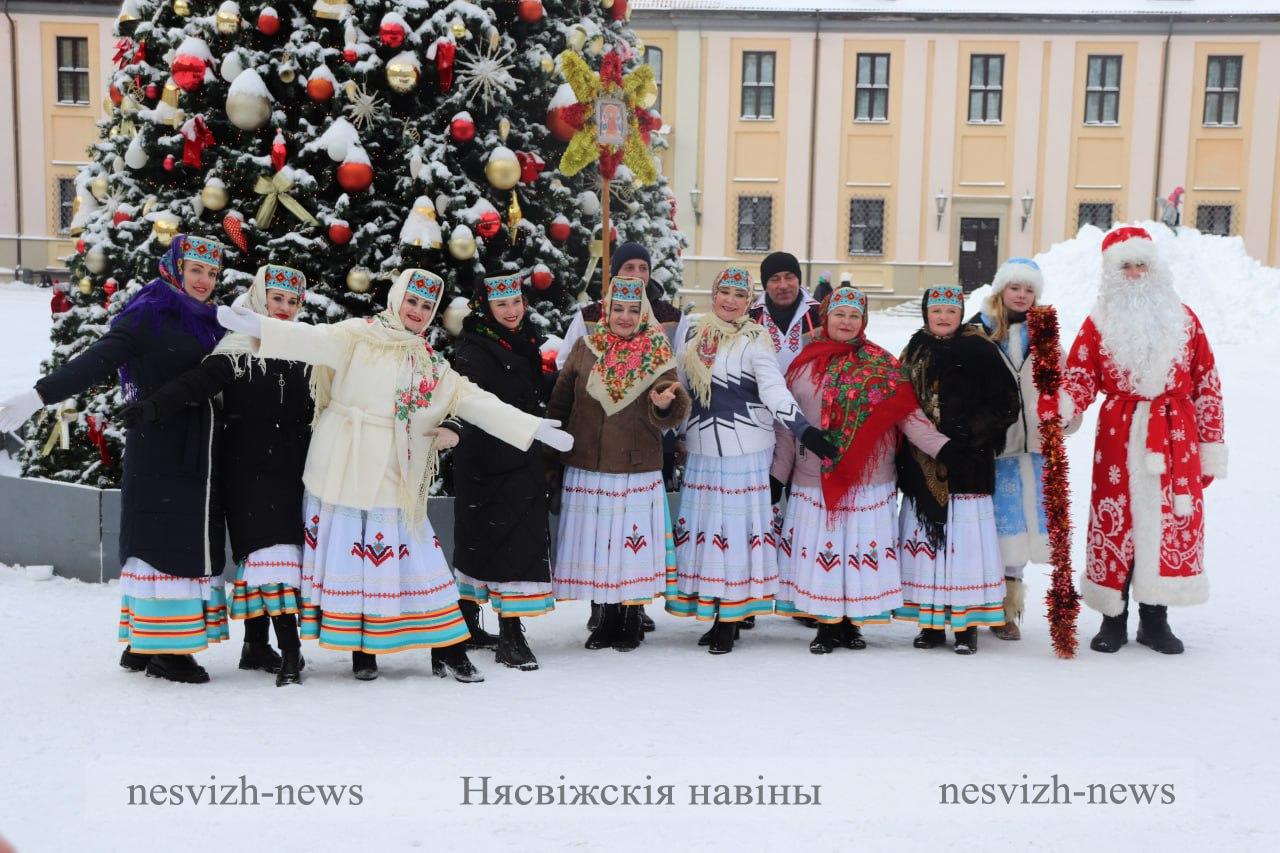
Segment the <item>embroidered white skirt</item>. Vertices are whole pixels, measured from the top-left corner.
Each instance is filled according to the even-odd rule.
[[[844,507],[829,513],[820,488],[793,485],[778,543],[778,558],[781,576],[776,609],[779,614],[810,616],[823,622],[837,622],[846,617],[857,624],[889,623],[893,609],[903,604],[897,545],[896,514],[896,490],[893,483],[858,486],[844,498]]]
[[[142,654],[193,654],[229,637],[228,616],[222,575],[187,578],[166,574],[138,558],[130,557],[122,567],[120,579],[121,604],[117,639],[130,644],[132,651]]]
[[[556,598],[586,600],[602,603],[646,602],[664,593],[666,582],[666,542],[669,535],[665,496],[661,471],[626,474],[598,473],[569,466],[565,468],[553,579]]]

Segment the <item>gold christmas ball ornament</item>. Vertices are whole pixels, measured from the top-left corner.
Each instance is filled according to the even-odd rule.
[[[406,93],[412,90],[417,86],[419,78],[419,67],[412,62],[402,58],[403,54],[388,63],[386,67],[386,80],[393,91],[400,93]]]
[[[191,13],[190,3],[186,0],[173,0],[173,10],[176,15],[180,17],[188,17]]]
[[[90,181],[89,186],[90,191],[94,198],[101,202],[106,200],[109,189],[108,179],[103,175],[97,175]]]
[[[460,17],[454,17],[450,23],[450,32],[455,39],[463,39],[469,37],[469,32],[465,24]]]
[[[200,199],[205,209],[216,212],[225,208],[229,200],[228,194],[224,185],[220,182],[217,183],[207,183],[200,192]]]
[[[365,293],[369,291],[372,281],[372,277],[368,269],[361,267],[354,267],[348,273],[346,279],[347,288],[352,292],[357,293]]]
[[[80,293],[85,296],[89,296],[92,292],[92,283],[90,278],[86,276],[79,279],[77,287]]]
[[[612,8],[614,4],[615,0],[600,0],[601,7],[607,10]]]
[[[238,5],[231,0],[227,0],[219,8],[215,16],[215,28],[220,34],[227,35],[235,34],[240,27],[241,21]]]
[[[167,216],[158,216],[153,220],[152,233],[155,240],[162,246],[168,246],[178,231],[180,223],[176,216],[169,215]]]
[[[164,85],[161,96],[161,101],[167,105],[176,109],[179,104],[179,88],[171,76]]]
[[[464,225],[459,225],[452,232],[448,244],[450,254],[457,260],[469,260],[475,256],[477,247],[476,242],[470,228]]]
[[[492,186],[499,190],[510,190],[518,184],[521,174],[520,164],[511,151],[505,148],[497,148],[491,155],[485,167],[485,175]]]

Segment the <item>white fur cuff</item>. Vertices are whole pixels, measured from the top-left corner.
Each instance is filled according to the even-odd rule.
[[[1175,493],[1174,497],[1173,508],[1174,515],[1178,517],[1187,517],[1191,515],[1193,510],[1193,506],[1190,494]]]
[[[1075,416],[1075,407],[1074,402],[1070,395],[1065,391],[1059,391],[1059,413],[1064,424],[1069,423]]]
[[[1212,476],[1216,478],[1226,478],[1228,469],[1228,451],[1225,443],[1214,443],[1210,444],[1200,443],[1199,448],[1202,474],[1206,476]]]

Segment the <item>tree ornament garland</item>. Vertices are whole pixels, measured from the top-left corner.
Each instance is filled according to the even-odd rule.
[[[1077,646],[1076,625],[1080,607],[1080,597],[1073,584],[1070,548],[1071,530],[1068,464],[1064,443],[1063,425],[1059,411],[1059,396],[1062,385],[1060,344],[1056,310],[1051,306],[1037,306],[1028,310],[1027,321],[1034,384],[1039,393],[1038,408],[1040,434],[1044,459],[1043,485],[1052,569],[1050,588],[1045,595],[1052,642],[1057,657],[1067,659],[1075,657]]]
[[[599,73],[592,71],[583,58],[574,51],[565,51],[559,58],[565,77],[577,100],[576,104],[561,109],[561,118],[576,131],[563,154],[559,166],[559,171],[568,176],[576,175],[593,162],[598,161],[602,178],[607,181],[612,180],[620,163],[625,163],[639,183],[647,185],[657,181],[658,175],[651,149],[651,132],[661,126],[661,120],[640,105],[641,94],[655,81],[652,66],[641,65],[624,77],[621,72],[622,58],[616,51],[610,51],[604,55]],[[617,98],[625,105],[628,130],[623,147],[597,143],[596,104],[601,97]]]

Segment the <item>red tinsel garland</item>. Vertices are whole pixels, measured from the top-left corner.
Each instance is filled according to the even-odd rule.
[[[1052,570],[1051,583],[1045,597],[1054,652],[1061,658],[1074,658],[1077,646],[1076,629],[1080,597],[1074,586],[1070,550],[1071,537],[1070,500],[1068,484],[1068,465],[1064,443],[1064,436],[1058,401],[1062,380],[1058,321],[1055,309],[1049,305],[1031,308],[1027,316],[1034,384],[1040,394],[1037,407],[1040,423],[1039,427],[1044,460],[1043,483]]]

